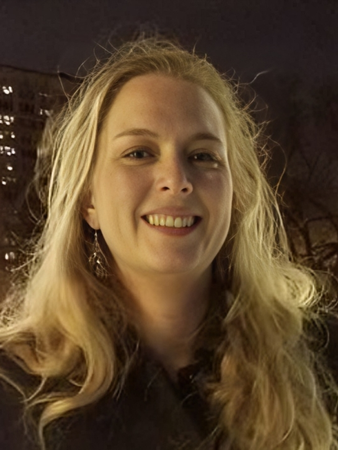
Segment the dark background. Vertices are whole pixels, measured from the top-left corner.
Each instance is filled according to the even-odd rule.
[[[17,236],[31,233],[32,225],[27,225],[27,214],[23,192],[33,173],[36,156],[36,144],[55,97],[62,104],[60,80],[57,75],[83,75],[94,61],[94,53],[100,55],[108,41],[115,43],[130,37],[137,31],[157,30],[169,36],[177,37],[189,50],[195,46],[197,53],[208,56],[212,63],[222,72],[251,87],[257,94],[258,120],[265,119],[270,122],[267,131],[276,143],[271,149],[272,158],[268,174],[273,186],[282,177],[279,191],[283,196],[285,205],[281,203],[293,253],[315,268],[327,269],[338,274],[338,148],[338,0],[304,0],[300,1],[266,0],[257,1],[241,0],[180,0],[150,1],[74,0],[64,1],[32,0],[0,0],[0,62],[2,90],[0,94],[0,138],[2,129],[6,131],[3,142],[8,138],[7,150],[0,146],[0,199],[1,203],[0,232],[0,271],[8,273],[17,261]],[[5,115],[16,117],[11,124],[6,124]],[[8,92],[8,86],[14,86],[15,93]],[[15,154],[10,154],[8,148],[15,148]]]
[[[338,5],[336,0],[263,0],[259,1],[237,0],[173,0],[123,1],[101,0],[61,0],[57,1],[39,0],[2,0],[0,8],[0,64],[52,73],[58,70],[75,73],[80,64],[91,54],[95,43],[104,44],[110,37],[135,27],[157,26],[160,30],[174,33],[190,44],[197,44],[197,49],[208,54],[215,63],[225,70],[235,69],[237,75],[246,81],[250,80],[259,72],[267,70],[301,74],[305,80],[319,82],[328,76],[338,76],[338,46],[337,19]]]

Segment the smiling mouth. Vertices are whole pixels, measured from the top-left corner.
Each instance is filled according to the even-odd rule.
[[[151,225],[155,227],[181,228],[188,228],[194,225],[201,220],[201,217],[197,216],[182,217],[178,217],[159,215],[146,215],[141,218]]]

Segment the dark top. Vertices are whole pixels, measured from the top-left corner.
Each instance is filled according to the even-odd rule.
[[[177,375],[177,382],[172,381],[162,366],[142,351],[128,377],[125,386],[118,398],[114,398],[112,393],[108,393],[99,401],[77,411],[71,415],[52,422],[45,431],[47,450],[199,450],[214,450],[219,448],[215,438],[209,437],[215,426],[215,420],[211,415],[203,391],[203,384],[209,368],[209,355],[202,351],[197,363],[180,370]],[[0,381],[0,450],[35,450],[40,449],[31,433],[26,434],[22,417],[22,396],[4,381]],[[1,367],[5,367],[12,376],[14,371],[17,382],[34,383],[34,377],[29,376],[15,363],[2,354],[0,360]]]
[[[211,415],[204,393],[203,386],[211,370],[212,353],[200,349],[196,363],[178,371],[177,382],[173,382],[162,366],[143,351],[139,351],[139,356],[130,372],[123,390],[117,398],[109,392],[99,401],[51,423],[45,431],[47,450],[204,450],[217,450],[221,448],[217,438],[212,435],[217,420]],[[26,434],[22,414],[22,396],[4,381],[0,381],[0,450],[38,450],[39,448],[30,430]],[[327,330],[323,332],[321,343],[327,348],[324,352],[337,382],[338,380],[338,361],[336,354],[338,343],[337,320],[333,318],[327,320]],[[14,362],[0,352],[0,365],[2,369],[7,370],[18,383],[25,385],[36,382],[36,377],[29,376]]]

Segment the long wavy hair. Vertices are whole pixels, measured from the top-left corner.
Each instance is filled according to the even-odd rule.
[[[95,66],[45,133],[40,150],[49,155],[47,209],[45,225],[36,245],[25,276],[3,305],[0,332],[0,346],[28,372],[37,376],[41,382],[35,392],[25,393],[27,409],[39,406],[38,430],[41,447],[45,449],[44,432],[47,425],[69,412],[98,400],[111,388],[115,394],[122,388],[133,354],[128,340],[130,325],[126,302],[128,292],[113,271],[108,283],[98,280],[91,272],[88,262],[88,229],[81,212],[84,197],[89,189],[96,158],[97,138],[108,111],[119,89],[132,78],[143,74],[156,73],[191,82],[205,89],[218,105],[224,118],[234,190],[232,217],[229,234],[213,264],[214,272],[219,282],[218,301],[220,306],[230,299],[225,290],[231,291],[231,300],[221,321],[214,364],[214,375],[208,386],[210,403],[218,418],[218,432],[228,438],[233,448],[241,450],[282,449],[295,450],[338,449],[333,422],[327,408],[323,377],[328,381],[330,395],[336,399],[337,389],[318,354],[311,349],[305,324],[318,319],[323,292],[314,273],[292,260],[276,197],[266,179],[260,129],[252,119],[248,108],[239,100],[236,83],[219,73],[207,60],[185,50],[175,43],[161,38],[139,38],[124,44]],[[18,386],[10,377],[3,374],[7,380]],[[65,381],[52,384],[51,380]]]

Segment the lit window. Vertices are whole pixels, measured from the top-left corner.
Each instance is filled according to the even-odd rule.
[[[14,252],[9,252],[5,253],[5,260],[10,261],[12,261],[16,259],[16,256]]]
[[[39,114],[42,115],[44,115],[48,117],[50,116],[52,111],[44,109],[42,109],[40,108]]]
[[[0,146],[0,155],[4,155],[11,156],[16,154],[16,152],[15,148],[8,146]]]
[[[10,86],[2,86],[2,89],[5,94],[9,94],[13,93],[13,88]]]
[[[17,181],[18,180],[14,177],[13,177],[6,176],[1,178],[1,184],[5,186],[6,185],[10,184],[11,183],[16,183]]]
[[[11,125],[14,121],[14,116],[4,115],[0,115],[0,123],[2,124]]]

